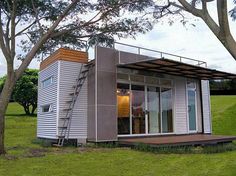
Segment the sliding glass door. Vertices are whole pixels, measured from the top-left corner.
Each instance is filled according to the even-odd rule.
[[[132,105],[131,104],[132,114],[132,134],[144,134],[145,132],[145,96],[145,89],[143,85],[131,85]]]
[[[188,109],[189,125],[189,131],[191,132],[195,132],[196,130],[196,91],[191,89],[189,89],[188,92]]]
[[[143,85],[123,83],[117,83],[117,94],[118,116],[118,134],[122,135],[143,134],[150,134],[173,133],[173,121],[172,92],[172,88],[164,88],[160,87]]]
[[[117,86],[117,99],[118,117],[118,134],[130,134],[130,95],[129,84],[118,83]]]
[[[170,88],[161,88],[161,106],[162,112],[161,110],[162,116],[162,133],[169,133],[173,132],[173,115],[172,98],[172,89]]]
[[[160,121],[160,88],[158,87],[154,87],[148,86],[147,89],[147,103],[148,121],[148,133],[160,133],[161,126]]]

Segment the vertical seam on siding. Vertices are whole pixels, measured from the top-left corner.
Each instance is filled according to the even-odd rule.
[[[58,135],[58,131],[59,119],[59,104],[60,106],[59,101],[60,93],[59,89],[60,91],[60,68],[61,64],[60,63],[62,62],[58,61],[58,71],[57,75],[58,73],[57,86],[57,112],[56,119],[57,117],[56,122],[56,135]]]
[[[97,142],[98,141],[97,128],[97,78],[98,80],[97,75],[98,77],[97,70],[97,45],[95,48],[95,141]]]

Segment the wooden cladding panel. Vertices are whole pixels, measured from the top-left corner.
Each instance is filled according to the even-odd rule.
[[[40,66],[40,70],[42,70],[44,69],[53,63],[58,60],[69,61],[73,62],[86,63],[88,62],[88,54],[89,53],[80,51],[72,50],[68,49],[60,48],[50,56],[41,62]]]

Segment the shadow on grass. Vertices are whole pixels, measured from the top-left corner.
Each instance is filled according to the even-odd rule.
[[[24,114],[15,114],[7,113],[6,116],[20,117],[37,117],[37,114],[30,115]]]

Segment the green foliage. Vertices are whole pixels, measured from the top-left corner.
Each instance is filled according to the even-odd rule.
[[[115,35],[119,38],[134,37],[139,33],[144,33],[152,29],[152,25],[154,21],[151,15],[144,15],[145,11],[152,7],[154,4],[154,0],[121,0],[123,1],[115,0],[99,0],[95,1],[89,0],[75,0],[77,3],[63,18],[59,25],[53,32],[53,33],[38,51],[38,58],[42,53],[46,55],[49,51],[53,51],[57,48],[62,46],[76,49],[80,49],[87,46],[81,39],[87,39],[89,45],[99,44],[112,46]],[[66,1],[60,0],[56,1],[46,0],[22,0],[20,1],[16,1],[16,13],[15,11],[17,25],[24,30],[17,33],[17,37],[21,36],[21,44],[16,47],[21,47],[21,53],[18,53],[18,59],[24,59],[27,54],[31,49],[33,45],[39,41],[43,34],[45,34],[51,26],[72,2],[73,1]],[[7,0],[5,1],[0,1],[1,14],[3,27],[9,28],[9,16],[11,16],[13,5],[12,1]]]
[[[37,107],[37,94],[38,74],[38,70],[32,69],[27,69],[22,76],[17,82],[14,89],[13,94],[13,100],[17,102],[24,107],[25,113],[29,115],[33,115]]]
[[[221,80],[217,81],[211,80],[210,83],[210,89],[213,90],[236,90],[236,79],[231,79],[233,80],[223,80],[219,81]]]
[[[6,77],[7,76],[4,76],[0,78],[0,93],[1,93],[3,88]]]
[[[33,115],[37,107],[37,93],[38,75],[38,70],[32,69],[26,69],[22,76],[17,82],[12,94],[12,98],[14,101],[19,103],[23,107],[26,114],[29,115]],[[6,78],[6,76],[5,76],[0,79],[0,93],[1,91],[3,86]]]

